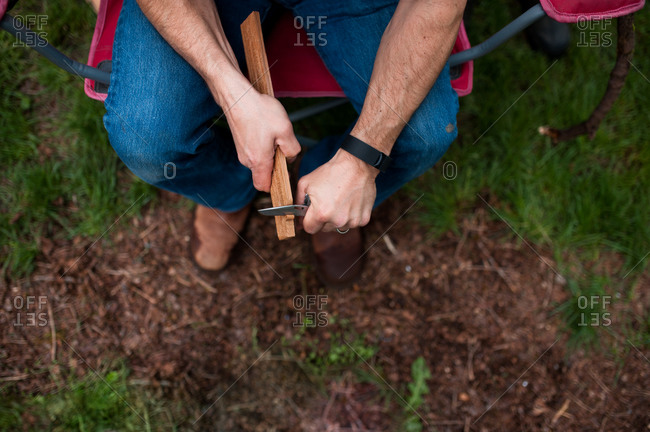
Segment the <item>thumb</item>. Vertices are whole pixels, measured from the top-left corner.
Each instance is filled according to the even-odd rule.
[[[287,132],[276,139],[276,145],[280,148],[287,159],[293,159],[300,153],[301,149],[300,144],[295,136],[292,128],[289,128]]]
[[[306,191],[308,183],[307,176],[305,176],[300,179],[297,186],[296,193],[295,203],[298,204],[303,204],[305,200],[305,197],[307,193]]]

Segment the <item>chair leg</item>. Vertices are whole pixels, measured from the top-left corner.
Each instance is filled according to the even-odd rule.
[[[630,62],[632,58],[635,44],[634,31],[634,23],[633,14],[629,14],[618,18],[617,57],[616,63],[611,73],[605,94],[588,119],[578,124],[566,129],[558,129],[547,126],[543,126],[538,129],[540,134],[550,136],[554,143],[571,140],[582,135],[587,135],[589,139],[593,139],[602,121],[611,109],[614,103],[618,98],[623,87],[630,68]]]

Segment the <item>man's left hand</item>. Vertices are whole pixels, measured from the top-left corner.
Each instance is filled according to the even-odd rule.
[[[341,231],[366,225],[369,221],[376,196],[375,179],[379,171],[343,150],[339,150],[331,160],[314,171],[299,180],[297,192],[297,202],[301,205],[304,201],[305,193],[309,195],[311,204],[303,220],[303,226],[306,232],[314,234],[320,231],[332,231],[338,228]]]

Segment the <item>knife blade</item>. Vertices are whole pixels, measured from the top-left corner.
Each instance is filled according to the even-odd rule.
[[[305,216],[310,204],[309,196],[306,194],[303,206],[295,204],[268,208],[258,210],[259,213],[266,216],[283,216],[288,215],[301,216],[299,217]]]

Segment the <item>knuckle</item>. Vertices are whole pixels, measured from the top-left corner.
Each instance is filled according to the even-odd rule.
[[[316,213],[315,217],[318,222],[323,223],[327,222],[329,219],[329,213],[324,209],[319,209]]]
[[[293,132],[293,127],[287,116],[287,118],[285,122],[284,121],[281,127],[281,132],[286,135],[292,134]]]
[[[292,144],[286,149],[286,156],[292,158],[298,155],[300,151],[300,147],[301,146]]]
[[[263,167],[262,160],[262,159],[257,155],[253,153],[253,154],[248,155],[247,158],[249,162],[251,168],[254,168],[258,170]]]
[[[344,216],[338,215],[335,217],[334,217],[332,221],[335,226],[337,227],[341,227],[345,226],[348,222],[348,218]]]

